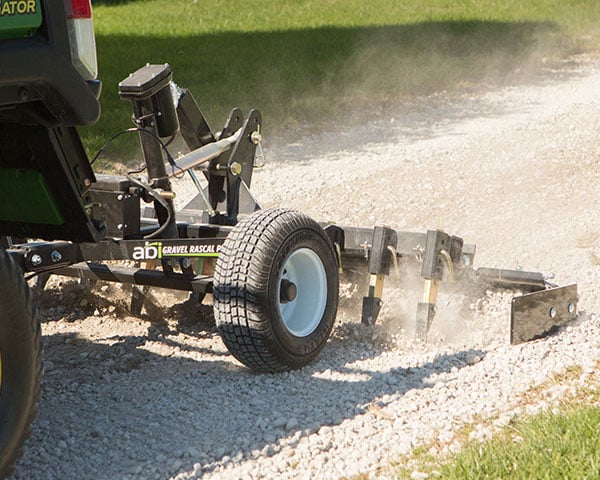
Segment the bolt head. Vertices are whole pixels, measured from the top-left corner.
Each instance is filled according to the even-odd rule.
[[[41,255],[37,254],[35,254],[31,256],[30,261],[33,266],[38,266],[42,264],[43,262]]]
[[[230,166],[230,171],[232,175],[237,176],[241,174],[242,170],[242,166],[241,164],[237,162],[233,162]]]
[[[51,252],[51,258],[52,262],[56,263],[61,261],[63,257],[61,253],[55,250]]]

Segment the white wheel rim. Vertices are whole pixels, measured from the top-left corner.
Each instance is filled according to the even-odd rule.
[[[327,302],[327,278],[324,266],[319,256],[312,250],[308,248],[301,248],[292,252],[286,260],[280,273],[277,285],[277,297],[279,312],[284,325],[291,334],[298,337],[306,337],[316,330],[322,319]],[[296,288],[295,298],[289,301],[282,301],[281,296],[281,285],[284,280],[293,283]]]

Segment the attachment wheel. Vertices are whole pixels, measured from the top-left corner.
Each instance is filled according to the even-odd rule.
[[[338,268],[336,256],[331,242],[319,224],[302,213],[290,209],[276,208],[257,212],[242,220],[226,238],[215,267],[213,292],[215,318],[219,333],[228,349],[239,361],[256,371],[274,372],[300,368],[311,362],[325,345],[334,324],[338,301]]]

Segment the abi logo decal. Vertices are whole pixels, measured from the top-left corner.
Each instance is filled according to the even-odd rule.
[[[221,245],[210,244],[198,245],[163,245],[163,242],[158,241],[156,242],[146,242],[144,246],[137,246],[133,248],[132,257],[133,260],[150,260],[166,258],[181,257],[217,257],[221,249]]]

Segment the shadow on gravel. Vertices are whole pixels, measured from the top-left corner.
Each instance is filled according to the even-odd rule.
[[[409,391],[432,388],[438,377],[467,366],[471,355],[485,356],[480,350],[465,350],[449,355],[441,355],[421,363],[406,354],[385,373],[364,369],[360,361],[381,356],[387,350],[378,346],[352,340],[331,340],[314,364],[298,371],[275,375],[259,375],[241,367],[232,357],[206,347],[211,342],[221,342],[216,332],[206,333],[193,350],[203,353],[201,361],[189,357],[190,347],[176,342],[167,346],[180,348],[159,354],[143,348],[157,338],[152,331],[147,335],[124,335],[117,332],[109,344],[88,341],[75,334],[58,333],[44,337],[46,370],[40,413],[26,456],[28,469],[20,468],[15,478],[80,478],[83,471],[85,478],[138,478],[142,472],[148,478],[169,478],[185,471],[193,479],[218,468],[260,456],[269,457],[285,446],[295,447],[302,438],[359,416],[375,415],[389,402],[399,399]]]
[[[167,346],[174,348],[183,348],[182,344],[169,338],[171,334],[183,333],[189,337],[200,339],[216,335],[212,306],[201,304],[193,297],[181,302],[182,294],[178,298],[168,294],[163,299],[161,295],[162,289],[151,289],[145,293],[144,307],[141,314],[135,315],[130,312],[129,305],[131,301],[131,288],[103,282],[82,282],[70,279],[65,279],[50,287],[34,290],[34,295],[38,310],[38,316],[42,324],[59,321],[69,323],[74,323],[90,317],[97,318],[97,322],[121,322],[125,325],[133,320],[147,323],[147,340],[158,341]],[[186,346],[186,350],[204,353],[202,349]]]

